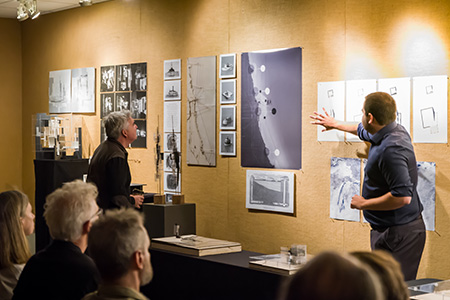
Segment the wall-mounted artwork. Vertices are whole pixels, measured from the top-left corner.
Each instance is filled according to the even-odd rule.
[[[247,170],[246,177],[246,208],[278,212],[289,213],[294,213],[294,173],[290,172],[267,171],[251,170]]]
[[[447,143],[447,76],[428,76],[424,77],[413,77],[413,141],[416,143]]]
[[[146,91],[136,91],[131,93],[130,109],[132,116],[132,118],[137,119],[146,119],[147,113],[147,102]]]
[[[100,120],[100,126],[101,130],[100,135],[100,143],[101,143],[107,139],[106,131],[102,120]]]
[[[76,113],[95,113],[95,68],[82,68],[78,69],[72,69],[72,87],[71,108],[71,112]]]
[[[130,63],[125,65],[120,65],[116,66],[116,91],[130,91],[131,89],[132,76],[131,73],[131,67]]]
[[[101,97],[101,118],[103,118],[109,114],[110,113],[114,111],[114,93],[104,93],[106,94],[101,94],[100,99]]]
[[[367,80],[352,80],[346,81],[346,122],[355,122],[359,123],[362,119],[362,110],[365,99],[365,97],[369,94],[377,91],[377,83],[375,79],[371,79]],[[348,133],[347,132],[346,137],[347,141],[357,142],[361,142],[358,136]]]
[[[49,113],[71,113],[71,69],[65,70],[53,71],[49,72]]]
[[[164,189],[165,191],[181,193],[181,174],[179,174],[172,172],[164,172]]]
[[[163,160],[164,167],[164,171],[167,172],[175,172],[177,171],[177,167],[176,162],[174,158],[174,154],[172,153],[164,153],[164,162]],[[181,166],[181,156],[179,156],[179,163]]]
[[[334,82],[318,82],[318,101],[317,112],[322,114],[324,109],[329,115],[337,120],[345,120],[345,81],[338,81]],[[344,132],[337,130],[333,130],[322,132],[324,128],[323,126],[317,126],[317,130],[318,134],[317,137],[318,141],[344,141]]]
[[[129,92],[123,92],[119,93],[115,93],[115,111],[130,110],[131,105],[130,104],[131,93]]]
[[[330,178],[330,218],[351,221],[360,221],[360,211],[356,209],[351,209],[350,205],[353,195],[360,195],[361,175],[361,160],[353,158],[345,158],[331,157]]]
[[[168,132],[164,134],[164,151],[170,152],[175,150],[179,152],[181,151],[181,134],[179,133]]]
[[[234,53],[230,54],[226,54],[220,55],[220,64],[219,77],[222,78],[235,78],[236,76],[236,55],[237,54]]]
[[[131,90],[134,91],[143,91],[147,90],[147,63],[138,63],[134,64],[131,64],[131,74],[132,78],[131,83]]]
[[[220,83],[220,103],[223,104],[232,104],[236,103],[236,79],[231,79],[227,80],[221,80]]]
[[[411,100],[411,78],[398,78],[378,79],[378,91],[385,92],[391,95],[394,99],[396,103],[397,109],[397,118],[396,122],[404,127],[410,134],[410,126],[411,120],[410,116],[411,108],[410,110]]]
[[[165,60],[164,63],[164,80],[182,79],[181,78],[181,59],[176,59],[172,60]]]
[[[147,144],[146,143],[147,131],[146,120],[135,120],[135,124],[137,125],[137,129],[136,132],[137,138],[131,145],[132,148],[146,148]]]
[[[178,133],[181,132],[181,102],[179,101],[174,101],[172,102],[164,102],[164,132],[170,133],[174,132]]]
[[[180,100],[181,98],[181,80],[175,80],[171,81],[164,81],[164,100]]]
[[[187,140],[186,156],[187,164],[194,165],[215,166],[216,162],[216,56],[211,56],[207,57],[188,58],[187,63],[187,128],[186,132]]]
[[[220,153],[218,154],[225,156],[235,156],[236,154],[236,133],[234,132],[229,132],[223,131],[225,132],[220,132],[219,144],[220,146]]]
[[[426,230],[433,231],[435,230],[435,202],[436,198],[435,185],[436,163],[432,162],[417,162],[418,172],[418,178],[417,191],[421,202],[424,208],[422,214],[426,229]]]
[[[301,169],[302,89],[302,48],[291,48],[289,49],[242,53],[242,65],[241,72],[242,76],[241,95],[242,106],[241,111],[241,166],[246,167],[252,167],[286,169]]]
[[[223,130],[235,130],[236,128],[236,106],[234,105],[228,105],[226,106],[221,106],[220,109],[220,129]]]
[[[115,89],[115,66],[102,66],[101,69],[101,83],[100,92],[113,92]]]

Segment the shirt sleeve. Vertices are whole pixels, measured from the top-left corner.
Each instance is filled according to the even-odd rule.
[[[379,163],[381,171],[384,176],[385,180],[389,187],[390,191],[392,195],[398,197],[413,196],[413,190],[414,186],[411,177],[408,166],[408,149],[401,147],[387,147],[383,153],[382,158]]]
[[[360,124],[359,122],[357,130],[357,134],[358,136],[361,140],[370,142],[371,135],[365,130],[361,122]]]
[[[115,206],[120,207],[133,207],[132,203],[130,199],[129,185],[127,182],[128,165],[125,159],[117,157],[117,158],[110,159],[106,165],[107,182],[110,190],[111,200]]]

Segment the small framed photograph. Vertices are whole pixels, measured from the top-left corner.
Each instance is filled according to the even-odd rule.
[[[131,93],[131,98],[130,109],[132,116],[132,118],[137,119],[146,119],[147,113],[147,106],[146,91],[136,91]]]
[[[235,78],[236,76],[236,55],[237,54],[234,53],[230,54],[226,54],[220,55],[220,64],[219,77],[222,78]]]
[[[178,152],[178,169],[177,167],[177,163],[175,153],[171,153],[165,152],[164,155],[164,164],[163,162],[165,172],[171,172],[176,173],[181,167],[181,154],[182,153]]]
[[[101,83],[100,92],[113,92],[115,87],[115,66],[102,66],[101,69]]]
[[[137,63],[135,64],[131,64],[131,76],[132,74],[131,89],[133,91],[142,91],[147,89],[147,63]]]
[[[164,63],[164,80],[182,79],[181,78],[181,59],[176,59],[172,60],[165,60]]]
[[[164,100],[181,100],[181,80],[174,80],[172,81],[164,81]]]
[[[164,172],[164,190],[170,192],[175,192],[180,193],[181,191],[181,173],[178,174],[173,172]]]
[[[220,132],[220,155],[229,156],[235,156],[236,154],[236,137],[235,132]]]
[[[220,129],[223,130],[235,130],[236,128],[236,105],[222,105],[220,108]]]
[[[232,79],[228,80],[221,80],[220,83],[220,103],[223,104],[232,104],[236,103],[236,79]]]
[[[130,96],[131,96],[129,92],[122,92],[120,93],[115,93],[115,111],[130,110]]]
[[[114,106],[115,108],[114,101],[114,93],[104,93],[106,94],[101,94],[101,118],[103,118],[109,114],[110,113],[114,111]]]
[[[132,76],[131,75],[131,67],[130,63],[125,65],[120,65],[116,66],[116,91],[130,91],[131,89]]]
[[[168,133],[164,133],[164,151],[170,151],[168,152],[175,151],[181,151],[181,134],[179,133],[170,132]]]

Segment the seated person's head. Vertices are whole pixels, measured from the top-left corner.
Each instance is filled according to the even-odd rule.
[[[287,286],[282,287],[280,299],[285,300],[378,300],[383,300],[380,281],[369,267],[356,259],[348,255],[343,255],[333,252],[324,252],[314,258],[288,279]]]
[[[113,112],[111,113],[106,116],[103,121],[104,123],[106,134],[108,138],[116,139],[116,140],[121,136],[122,132],[122,130],[126,129],[128,126],[129,121],[131,117],[131,112],[127,110],[121,110],[123,111]]]
[[[354,252],[350,254],[364,263],[370,266],[380,279],[385,297],[386,300],[405,300],[409,299],[409,292],[402,273],[400,265],[389,253],[381,250],[377,250],[372,252]]]
[[[91,183],[86,183],[80,180],[76,180],[71,182],[66,183],[60,188],[48,195],[44,207],[44,216],[51,235],[53,239],[73,242],[78,239],[87,231],[86,224],[95,216],[98,211],[96,200],[98,192],[96,187]]]
[[[30,235],[34,230],[34,217],[28,197],[22,192],[15,190],[11,190],[0,193],[0,243],[2,250],[0,253],[0,269],[8,267],[14,264],[22,264],[26,262],[31,255],[26,238],[26,235]]]
[[[146,230],[143,224],[143,217],[135,209],[122,209],[118,210],[109,210],[94,223],[89,234],[88,241],[89,253],[95,262],[103,281],[109,283],[113,283],[134,271],[139,277],[140,285],[144,285],[150,282],[153,276],[153,270],[150,261],[150,252],[149,254],[150,241]]]

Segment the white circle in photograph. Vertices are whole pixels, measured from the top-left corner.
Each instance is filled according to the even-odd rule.
[[[274,155],[277,156],[281,155],[280,154],[280,150],[279,149],[275,149],[274,151]]]
[[[270,94],[270,88],[266,87],[268,88],[265,88],[265,94],[268,95]]]
[[[265,72],[266,69],[265,65],[261,65],[260,69],[262,71],[260,72]]]

